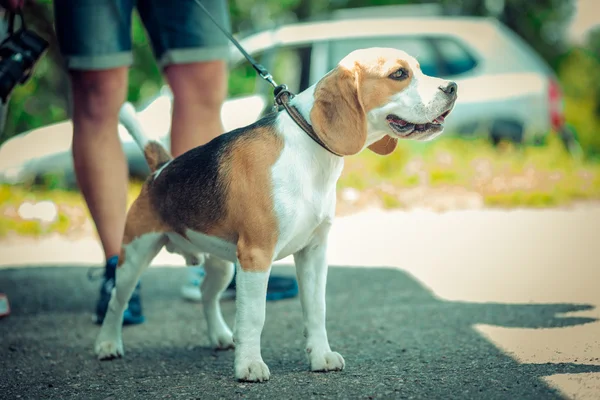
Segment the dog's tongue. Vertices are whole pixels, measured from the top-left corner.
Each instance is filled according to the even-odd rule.
[[[440,124],[444,122],[445,118],[444,116],[440,116],[434,120],[436,121],[434,122],[440,123]]]

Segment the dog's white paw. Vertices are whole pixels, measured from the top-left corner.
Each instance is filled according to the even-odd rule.
[[[311,370],[315,372],[338,371],[343,370],[345,366],[345,362],[343,358],[339,353],[335,352],[327,352],[319,354],[315,354],[314,352],[310,352],[309,357],[311,366]]]
[[[95,352],[99,360],[109,360],[122,357],[124,354],[123,346],[121,341],[103,340],[105,341],[97,341],[95,347]]]
[[[225,350],[234,348],[235,346],[232,333],[227,329],[220,332],[216,332],[209,335],[210,341],[214,349],[219,350]]]
[[[270,372],[268,366],[261,360],[251,360],[243,362],[236,363],[235,372],[236,379],[240,381],[255,382],[261,382],[269,380],[270,376]]]

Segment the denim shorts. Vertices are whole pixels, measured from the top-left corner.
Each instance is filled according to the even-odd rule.
[[[229,56],[229,41],[194,0],[54,0],[55,26],[60,50],[66,63],[67,69],[98,70],[129,66],[133,63],[132,46],[132,18],[135,7],[145,28],[158,64],[161,69],[166,65],[217,60],[227,60]],[[226,29],[230,30],[230,21],[227,0],[200,0],[218,22]]]

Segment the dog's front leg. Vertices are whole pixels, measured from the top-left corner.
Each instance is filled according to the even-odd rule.
[[[332,352],[328,340],[326,328],[326,301],[325,297],[328,265],[326,260],[327,244],[327,239],[324,234],[320,239],[298,252],[294,256],[300,292],[300,298],[303,311],[304,325],[304,333],[307,339],[306,350],[312,371],[325,371],[342,370],[346,364],[343,358],[338,352]]]
[[[262,331],[265,319],[266,295],[268,281],[272,260],[272,254],[259,248],[238,245],[238,257],[239,261],[236,265],[236,320],[234,332],[235,346],[235,376],[238,380],[254,382],[267,381],[270,377],[269,369],[262,359],[260,343]]]

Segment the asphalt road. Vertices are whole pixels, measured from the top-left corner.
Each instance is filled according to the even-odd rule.
[[[0,321],[0,398],[52,399],[142,399],[169,398],[186,399],[239,398],[298,399],[313,398],[370,399],[551,399],[555,398],[596,399],[600,397],[600,248],[597,244],[597,229],[600,224],[600,206],[561,210],[477,211],[434,213],[421,211],[388,213],[372,211],[337,219],[330,237],[329,259],[333,263],[328,280],[328,331],[332,348],[345,356],[346,370],[336,373],[309,373],[303,350],[301,310],[297,299],[268,304],[266,325],[263,334],[263,357],[272,372],[271,381],[259,384],[237,383],[233,376],[233,352],[214,352],[208,348],[201,306],[180,300],[181,260],[162,253],[142,279],[146,324],[124,329],[125,358],[109,362],[97,362],[91,349],[99,328],[90,322],[99,283],[87,281],[85,265],[96,264],[102,256],[94,240],[72,242],[56,239],[33,242],[0,243],[0,290],[9,296],[13,313]],[[227,300],[222,306],[228,323],[233,323],[235,304]],[[294,274],[291,266],[274,266],[276,273]]]
[[[124,332],[125,358],[108,362],[97,361],[91,350],[98,328],[89,322],[98,284],[87,281],[84,269],[75,266],[0,270],[0,281],[12,304],[12,315],[0,321],[0,393],[2,398],[45,399],[137,399],[160,398],[189,399],[236,398],[294,399],[315,398],[428,398],[545,399],[560,398],[559,394],[539,377],[560,373],[600,372],[600,366],[575,364],[523,364],[506,355],[473,329],[473,325],[483,323],[507,327],[550,328],[590,323],[594,319],[579,317],[560,317],[562,313],[584,309],[584,305],[560,304],[545,305],[450,302],[439,299],[407,273],[391,269],[332,268],[328,285],[328,329],[332,347],[346,357],[347,369],[338,373],[316,374],[308,371],[304,356],[300,306],[297,299],[269,304],[263,339],[263,356],[272,373],[271,381],[260,384],[238,383],[233,378],[233,352],[214,352],[208,348],[201,306],[181,301],[177,292],[181,270],[153,267],[144,276],[143,292],[148,319],[145,325],[126,328]],[[234,302],[225,300],[223,308],[229,324],[234,318]],[[281,273],[294,273],[290,267],[275,267]]]

